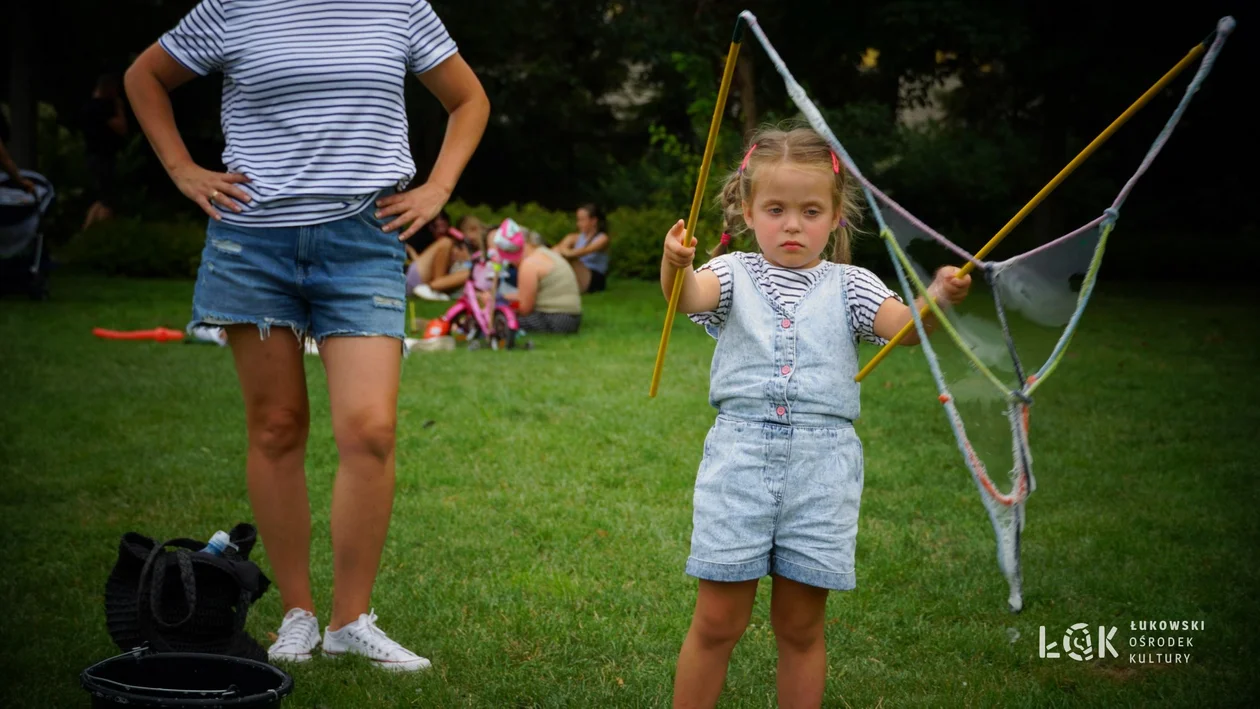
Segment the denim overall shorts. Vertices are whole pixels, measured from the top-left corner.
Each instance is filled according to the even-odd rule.
[[[860,385],[853,380],[858,370],[857,348],[845,296],[843,266],[832,267],[793,307],[787,308],[769,298],[737,259],[732,266],[732,297],[729,315],[720,329],[710,331],[717,339],[711,371],[710,402],[719,412],[705,439],[693,497],[693,530],[686,574],[702,579],[725,582],[746,581],[773,574],[815,587],[848,591],[855,587],[854,557],[860,499],[863,486],[863,449],[852,423],[860,411]]]

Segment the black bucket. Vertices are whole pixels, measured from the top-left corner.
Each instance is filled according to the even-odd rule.
[[[92,696],[92,708],[98,709],[122,706],[176,708],[199,707],[225,707],[257,709],[276,709],[293,688],[293,680],[286,672],[269,664],[238,657],[198,653],[152,653],[142,647],[131,652],[102,661],[83,671],[80,677],[81,684]]]

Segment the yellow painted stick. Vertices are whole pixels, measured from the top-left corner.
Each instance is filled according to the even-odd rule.
[[[737,21],[726,60],[704,153],[683,240],[685,246],[695,243],[695,227],[697,222],[714,150],[742,38],[745,21],[742,15]],[[649,395],[655,397],[659,387],[665,354],[682,290],[684,268],[676,272],[654,368]]]
[[[1176,65],[1131,105],[1088,145],[1023,207],[974,257],[980,261],[1065,179],[1116,131],[1189,65],[1206,51],[1206,42],[1196,46]],[[877,353],[854,378],[859,382],[875,368],[899,342],[916,327],[913,318]],[[960,277],[969,273],[974,265],[971,260],[963,265],[958,273]],[[920,312],[920,317],[926,316],[930,308],[925,305]]]

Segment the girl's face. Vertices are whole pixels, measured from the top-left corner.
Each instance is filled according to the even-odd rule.
[[[807,268],[817,265],[831,233],[838,226],[839,216],[833,202],[834,177],[827,172],[785,164],[760,168],[755,177],[751,201],[744,203],[744,219],[755,234],[762,253],[772,264],[787,268]]]
[[[436,236],[442,236],[448,233],[450,225],[448,221],[439,215],[433,220],[431,227],[432,233]]]
[[[475,248],[480,248],[482,244],[485,232],[485,227],[477,218],[471,218],[466,221],[462,232],[470,244]]]
[[[579,232],[587,234],[593,234],[597,228],[597,220],[592,217],[585,209],[578,209],[576,212],[576,225]]]

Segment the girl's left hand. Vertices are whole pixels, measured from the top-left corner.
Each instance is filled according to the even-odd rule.
[[[934,281],[930,289],[934,291],[935,298],[938,303],[943,300],[955,305],[962,302],[967,296],[971,282],[971,277],[968,273],[959,278],[955,277],[960,268],[951,266],[946,266],[941,268],[936,272]]]
[[[447,190],[431,183],[425,183],[418,187],[404,192],[387,196],[376,201],[376,218],[383,220],[388,217],[399,215],[397,219],[388,222],[382,227],[384,231],[388,232],[408,227],[397,237],[404,242],[435,217],[451,195]]]

